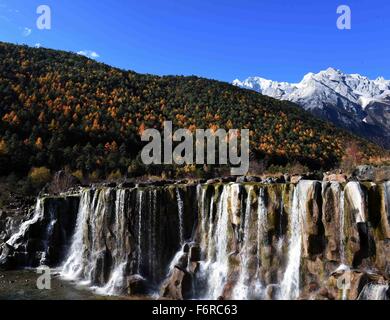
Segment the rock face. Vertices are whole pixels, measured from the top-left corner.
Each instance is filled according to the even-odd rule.
[[[193,298],[223,299],[350,299],[382,297],[387,299],[390,274],[390,183],[350,182],[300,180],[295,184],[290,183],[232,182],[212,181],[197,185],[171,185],[132,187],[103,186],[98,188],[85,188],[77,196],[49,197],[38,199],[34,214],[2,245],[0,263],[4,267],[13,268],[46,264],[50,266],[61,265],[62,275],[68,278],[88,282],[107,294],[143,294],[149,290],[160,292],[161,298],[178,300]]]
[[[26,267],[35,267],[41,265],[47,265],[56,266],[63,260],[67,252],[67,247],[69,246],[74,229],[79,200],[79,196],[68,196],[70,197],[52,198],[42,198],[38,199],[35,209],[32,213],[30,219],[20,224],[17,231],[6,241],[4,247],[8,247],[11,254],[2,254],[2,258],[0,258],[0,266],[8,268],[13,268],[21,266]]]

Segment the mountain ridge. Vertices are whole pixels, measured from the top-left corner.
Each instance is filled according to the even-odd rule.
[[[250,77],[242,81],[236,79],[231,83],[236,86],[253,90],[276,99],[294,102],[315,115],[336,125],[375,142],[390,149],[390,81],[380,77],[373,80],[359,74],[347,74],[335,68],[329,68],[318,73],[309,73],[304,76],[301,82],[297,83],[279,82],[257,77]]]

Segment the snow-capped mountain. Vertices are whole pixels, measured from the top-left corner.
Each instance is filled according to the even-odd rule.
[[[250,89],[277,99],[291,101],[318,116],[334,123],[364,137],[369,138],[382,145],[390,148],[390,81],[381,77],[373,80],[358,74],[347,74],[333,68],[317,73],[308,73],[300,83],[277,82],[259,77],[250,77],[243,81],[234,80],[233,84],[240,87]]]

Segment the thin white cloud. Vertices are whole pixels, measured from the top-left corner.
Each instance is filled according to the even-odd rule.
[[[31,35],[32,31],[33,30],[27,27],[26,26],[23,30],[22,35],[25,37],[27,37]]]
[[[93,59],[96,59],[100,57],[100,56],[96,51],[88,50],[80,50],[82,51],[78,51],[77,54]]]
[[[37,43],[33,46],[36,48],[41,48],[41,44],[39,43]]]

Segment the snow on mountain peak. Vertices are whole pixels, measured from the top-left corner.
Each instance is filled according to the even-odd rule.
[[[372,80],[359,74],[346,74],[339,70],[331,67],[318,73],[309,73],[304,76],[301,82],[296,84],[292,83],[272,81],[259,77],[250,77],[243,81],[237,79],[232,83],[237,86],[254,90],[266,95],[279,99],[291,101],[296,103],[307,109],[321,109],[325,106],[330,105],[335,105],[356,114],[361,113],[363,109],[373,101],[390,101],[390,80],[386,80],[382,77]]]
[[[233,81],[233,85],[253,90],[280,100],[287,100],[295,103],[319,117],[332,122],[338,126],[348,129],[355,133],[368,138],[390,149],[390,81],[380,77],[374,80],[359,74],[347,74],[335,68],[329,68],[317,73],[307,73],[299,83],[278,82],[258,77],[250,77],[243,81],[237,80]]]

